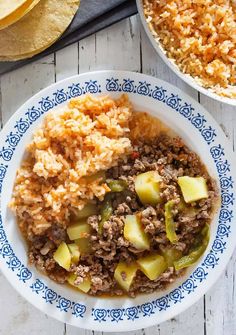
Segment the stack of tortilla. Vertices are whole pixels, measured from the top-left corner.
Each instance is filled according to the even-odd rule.
[[[41,52],[53,44],[64,32],[71,22],[79,7],[79,0],[0,0],[0,61],[10,61],[29,58]]]

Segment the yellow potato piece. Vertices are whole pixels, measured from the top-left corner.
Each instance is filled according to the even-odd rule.
[[[56,263],[57,263],[62,267],[68,271],[70,269],[71,263],[71,254],[69,249],[66,243],[65,242],[61,242],[61,243],[55,252],[53,256],[54,259]]]
[[[75,242],[77,245],[81,254],[88,254],[92,251],[90,239],[88,238],[79,238],[81,239],[76,239]]]
[[[83,210],[80,210],[76,211],[75,215],[76,219],[83,219],[89,217],[89,216],[94,215],[98,213],[98,210],[96,205],[91,203],[89,203],[85,205],[82,209]]]
[[[81,222],[71,225],[67,228],[67,233],[70,239],[70,240],[74,240],[82,238],[87,238],[90,234],[91,230],[91,226],[83,221],[84,222]]]
[[[131,285],[138,269],[137,264],[133,263],[129,264],[123,263],[125,262],[120,262],[117,266],[115,270],[114,277],[116,281],[125,291],[129,291]]]
[[[74,282],[77,276],[74,274],[70,274],[67,280],[69,284],[84,292],[84,293],[88,293],[91,288],[91,280],[89,278],[85,278],[83,282],[81,284],[77,285],[76,286]]]
[[[68,244],[68,247],[70,251],[71,255],[71,259],[72,263],[77,264],[78,264],[80,257],[80,253],[79,248],[77,244],[73,243],[74,244]]]
[[[162,256],[158,254],[154,254],[138,259],[137,262],[140,267],[141,271],[151,280],[156,280],[167,268],[167,264],[163,256]]]
[[[155,205],[160,202],[161,202],[160,193],[160,184],[161,178],[157,171],[150,171],[145,173],[140,174],[136,177],[135,184],[135,190],[140,200],[143,204],[148,204]]]
[[[145,250],[149,250],[150,248],[150,242],[148,237],[143,228],[140,220],[137,215],[127,215],[124,220],[125,223],[124,228],[124,236],[136,249]]]
[[[172,267],[174,264],[174,262],[182,257],[182,252],[179,250],[172,248],[163,248],[165,247],[161,248],[161,253],[163,257],[164,257],[168,267]]]
[[[181,189],[185,202],[188,203],[196,201],[201,199],[208,198],[208,191],[206,181],[203,177],[194,177],[184,176],[178,178],[178,183]]]

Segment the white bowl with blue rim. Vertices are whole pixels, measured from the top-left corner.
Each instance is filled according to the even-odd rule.
[[[136,0],[137,6],[141,21],[147,36],[149,39],[154,48],[158,54],[167,65],[175,74],[189,85],[198,91],[211,98],[217,101],[231,105],[236,106],[236,98],[231,98],[222,96],[216,93],[209,88],[206,88],[202,86],[191,76],[182,72],[172,59],[168,58],[163,48],[153,35],[147,23],[143,8],[143,0]],[[236,92],[236,85],[235,88],[234,92]]]
[[[175,316],[193,304],[206,293],[220,275],[229,260],[235,246],[236,226],[232,221],[236,215],[235,194],[234,187],[236,179],[235,167],[236,163],[233,152],[224,134],[216,122],[200,104],[174,86],[155,78],[138,73],[114,71],[103,71],[87,73],[66,79],[43,90],[27,101],[10,119],[0,134],[0,207],[1,211],[0,222],[0,269],[16,290],[27,300],[43,312],[59,320],[81,328],[105,331],[128,331],[150,326],[164,321]],[[135,298],[122,297],[114,298],[101,298],[89,296],[71,289],[67,286],[57,284],[37,271],[35,267],[28,266],[27,253],[27,246],[19,231],[14,215],[8,208],[8,204],[11,198],[15,176],[15,172],[20,165],[26,146],[30,141],[34,131],[41,123],[46,113],[56,107],[65,104],[73,97],[79,96],[88,92],[95,95],[108,94],[114,98],[125,92],[128,95],[136,110],[145,111],[159,118],[183,138],[189,147],[198,153],[205,164],[212,177],[216,179],[221,193],[221,205],[212,222],[210,243],[205,253],[198,263],[190,268],[185,275],[164,291],[140,295]]]

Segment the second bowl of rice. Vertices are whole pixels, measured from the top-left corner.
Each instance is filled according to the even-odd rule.
[[[204,2],[200,0],[193,2],[187,2],[180,0],[163,1],[143,0],[137,0],[137,4],[142,23],[147,34],[153,46],[159,55],[170,68],[183,80],[191,86],[206,95],[218,101],[236,106],[236,26],[235,1],[215,1],[209,0]]]

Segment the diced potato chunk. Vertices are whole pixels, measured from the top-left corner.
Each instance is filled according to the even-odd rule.
[[[85,278],[81,284],[77,285],[75,285],[75,281],[77,276],[74,274],[70,274],[67,280],[69,284],[84,292],[84,293],[88,293],[89,289],[90,291],[91,285],[91,280],[89,278]]]
[[[140,200],[143,204],[148,204],[155,205],[161,201],[160,194],[160,184],[161,178],[157,171],[151,171],[144,173],[140,174],[136,177],[135,184],[135,190]]]
[[[167,268],[167,264],[163,256],[162,256],[158,254],[154,254],[138,259],[138,261],[137,262],[140,267],[141,271],[151,280],[156,280]]]
[[[89,238],[82,238],[75,240],[75,243],[78,245],[80,253],[83,254],[88,254],[90,253],[92,249],[91,248],[91,243]]]
[[[174,262],[182,257],[182,253],[181,251],[174,248],[163,248],[165,247],[161,248],[161,252],[163,256],[164,257],[168,267],[172,267],[174,264]]]
[[[67,228],[67,233],[70,239],[71,240],[75,240],[81,238],[88,238],[86,237],[90,236],[91,228],[91,226],[83,221],[84,222],[81,222],[71,225]]]
[[[70,269],[71,263],[71,254],[67,245],[65,242],[61,242],[61,243],[55,252],[53,256],[54,260],[62,267],[68,271]]]
[[[124,220],[125,224],[124,227],[124,237],[137,249],[144,250],[148,250],[150,247],[150,242],[148,237],[143,228],[140,220],[138,216],[136,215],[127,215]]]
[[[84,293],[88,293],[88,292],[91,288],[91,280],[89,278],[85,278],[82,283],[77,286],[77,288],[84,292]]]
[[[68,244],[68,247],[71,253],[71,259],[72,263],[77,264],[78,264],[80,257],[80,253],[78,245],[77,246],[74,242],[73,244]]]
[[[208,198],[208,191],[206,181],[203,177],[192,177],[184,176],[178,178],[178,183],[181,189],[185,202],[188,203],[202,199],[207,198]]]
[[[87,218],[88,217],[92,215],[94,215],[98,213],[98,210],[96,205],[92,203],[90,203],[86,204],[81,210],[76,211],[75,217],[80,220],[81,219]]]
[[[117,266],[115,270],[114,277],[117,282],[125,291],[129,291],[131,285],[138,269],[137,265],[135,263],[129,264],[123,263],[125,262],[120,262]]]

